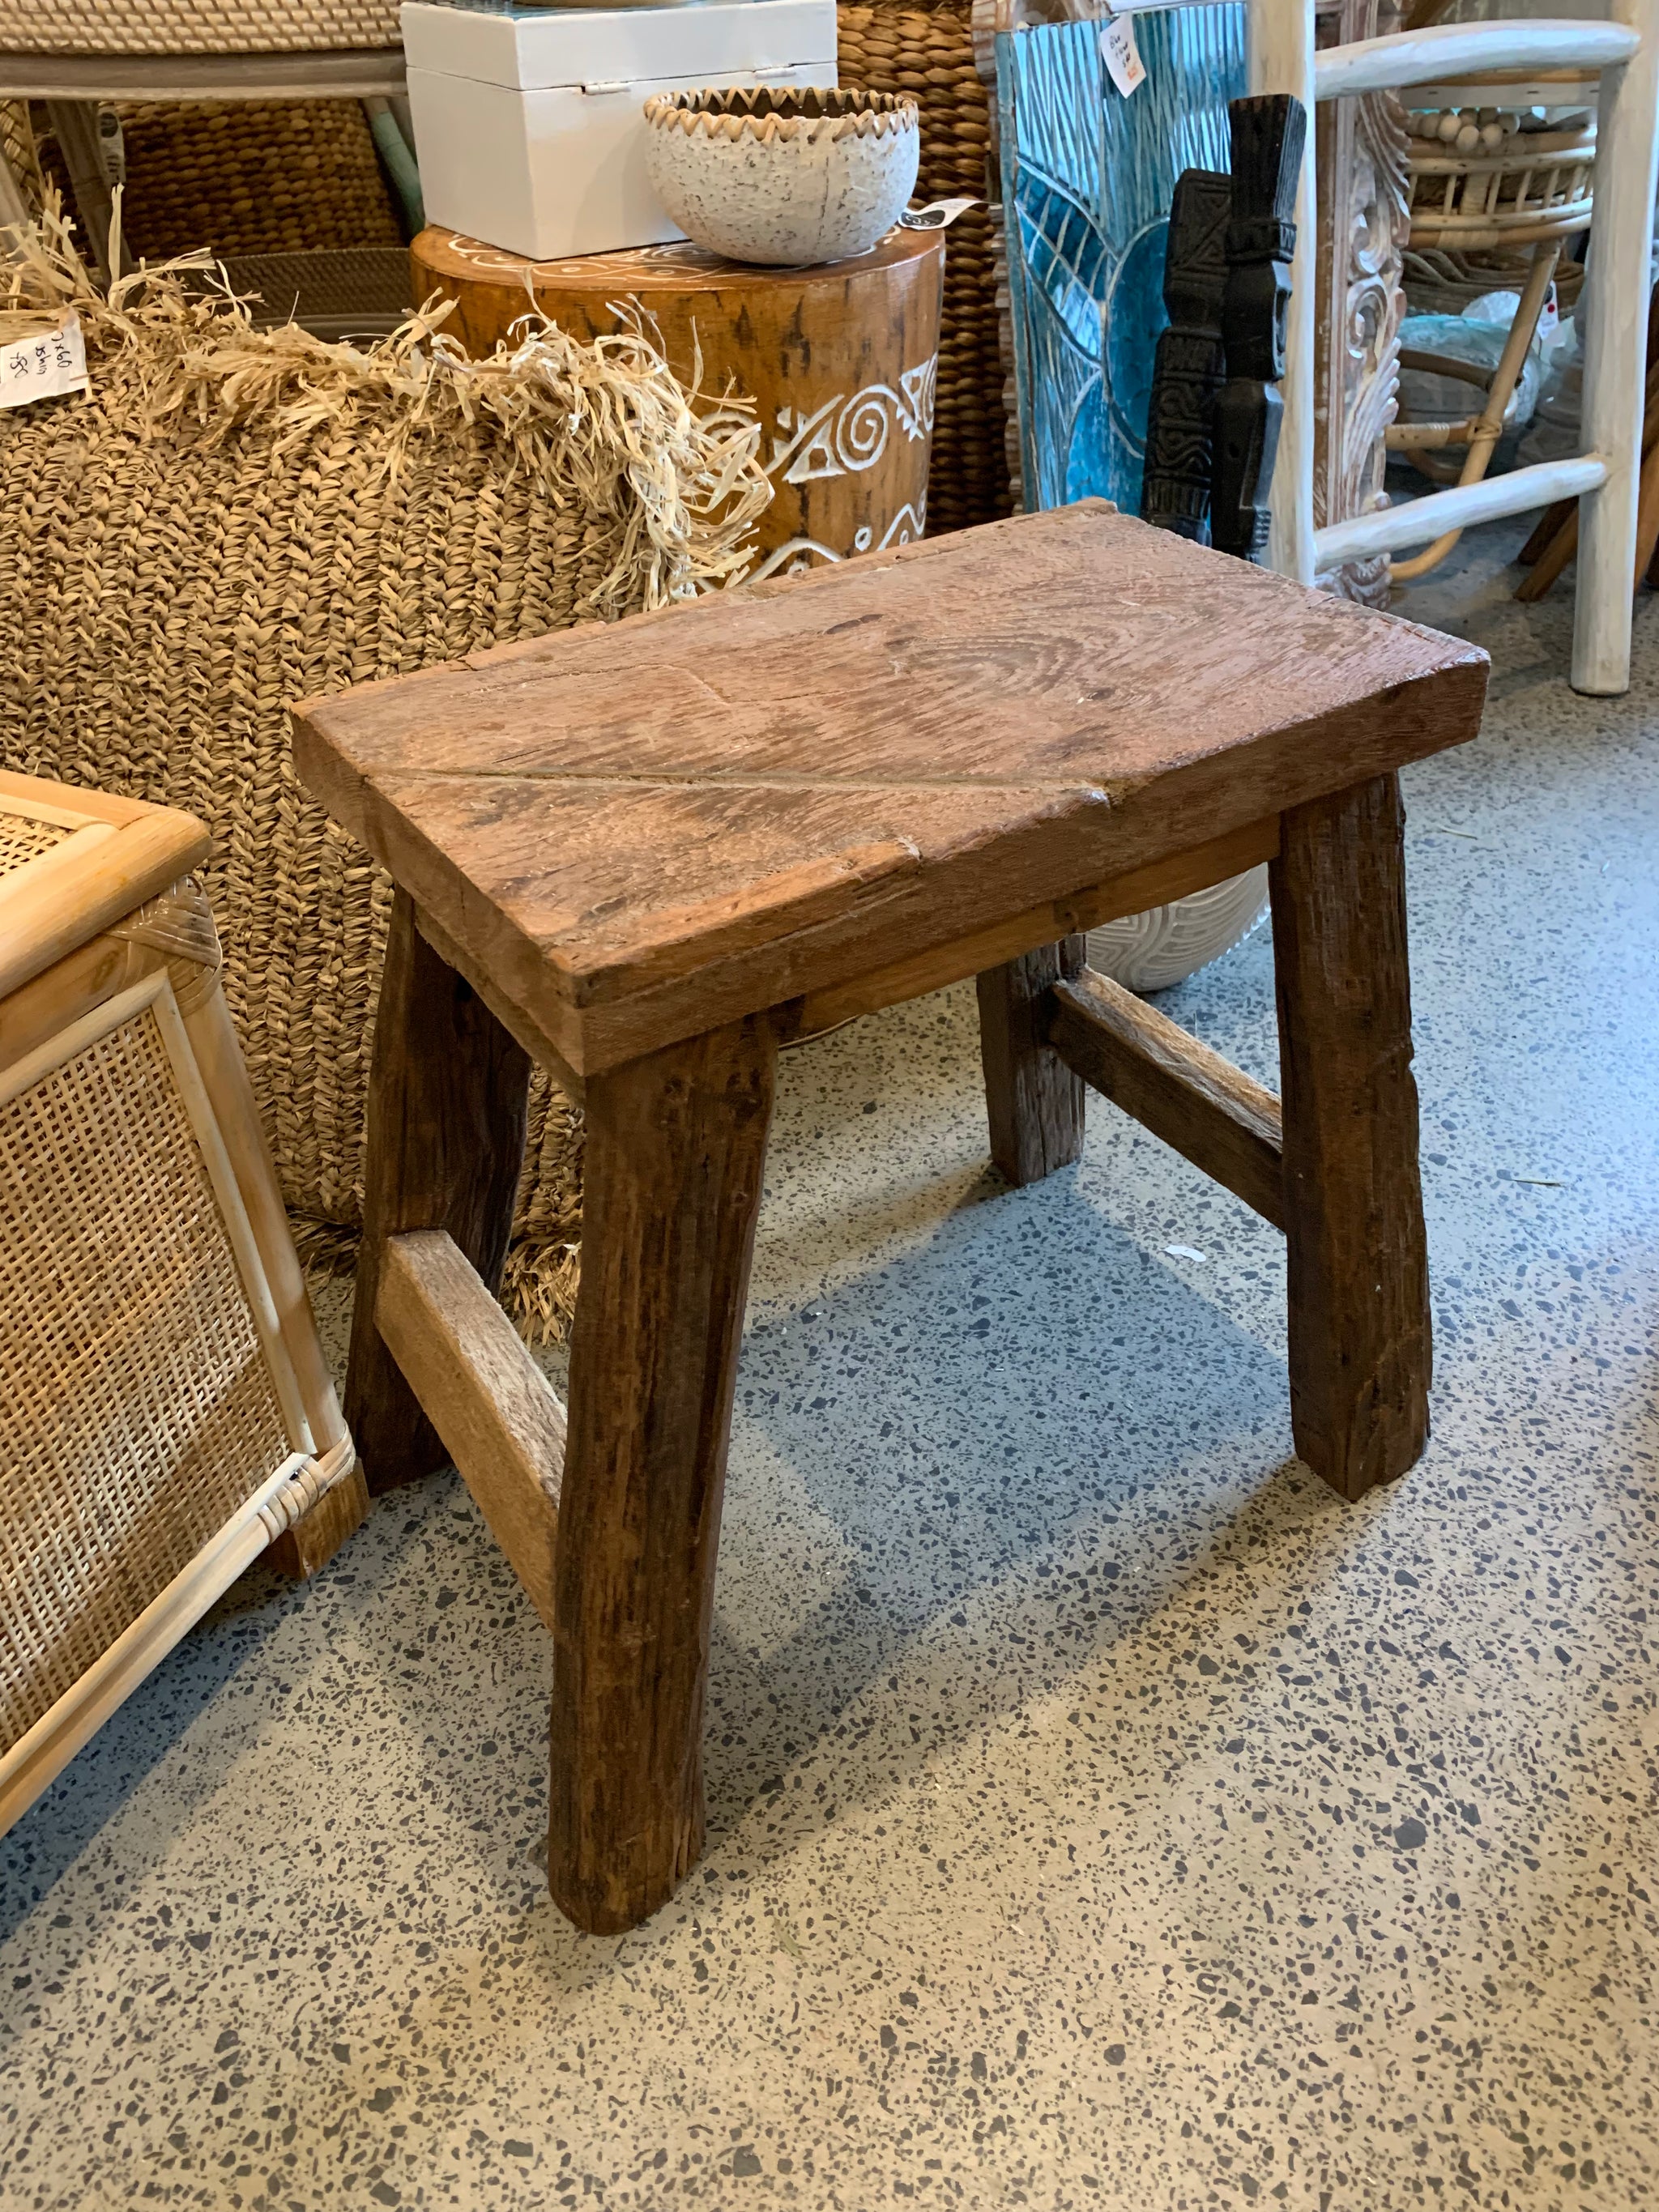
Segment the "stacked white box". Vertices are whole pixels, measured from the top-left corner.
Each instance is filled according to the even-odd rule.
[[[658,204],[645,171],[643,100],[656,90],[765,84],[828,88],[836,85],[836,0],[713,0],[708,4],[500,15],[410,0],[401,9],[411,107],[428,222],[540,261],[665,242],[682,237]]]

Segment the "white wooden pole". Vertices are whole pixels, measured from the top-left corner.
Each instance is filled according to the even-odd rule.
[[[1581,497],[1575,625],[1571,681],[1576,690],[1595,695],[1622,694],[1629,685],[1650,258],[1656,188],[1656,149],[1659,143],[1659,0],[1610,0],[1609,16],[1639,33],[1641,46],[1632,61],[1603,73],[1601,89],[1583,380],[1583,449],[1605,459],[1607,473],[1601,488]]]
[[[1605,465],[1595,455],[1545,463],[1451,488],[1392,507],[1378,509],[1318,531],[1315,537],[1316,566],[1321,573],[1376,555],[1431,543],[1445,532],[1487,520],[1534,511],[1559,499],[1581,495],[1605,481]]]
[[[1315,398],[1316,140],[1313,0],[1250,0],[1248,20],[1249,83],[1253,94],[1290,93],[1302,101],[1308,115],[1306,149],[1296,204],[1297,241],[1292,264],[1285,374],[1281,386],[1284,411],[1271,497],[1270,567],[1310,586],[1315,580],[1313,491]]]
[[[1322,100],[1428,83],[1498,70],[1599,70],[1631,58],[1638,42],[1625,22],[1513,19],[1437,26],[1413,33],[1392,33],[1332,49],[1320,54],[1316,64],[1316,94]]]

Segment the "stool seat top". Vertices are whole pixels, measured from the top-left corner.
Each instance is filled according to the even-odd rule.
[[[950,942],[1474,737],[1484,697],[1487,656],[1471,645],[1300,586],[1087,501],[604,625],[586,625],[297,708],[295,764],[310,790],[390,871],[443,939],[580,1075]]]

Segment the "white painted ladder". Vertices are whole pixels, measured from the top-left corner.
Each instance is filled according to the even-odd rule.
[[[1251,91],[1295,94],[1310,109],[1307,154],[1301,182],[1283,395],[1285,409],[1273,494],[1272,566],[1306,583],[1348,561],[1429,543],[1449,529],[1532,510],[1573,495],[1580,498],[1580,532],[1571,684],[1581,692],[1611,696],[1628,690],[1650,264],[1659,139],[1659,0],[1609,0],[1607,21],[1504,20],[1434,27],[1315,52],[1313,0],[1249,0]],[[1313,520],[1316,200],[1314,106],[1317,100],[1428,84],[1493,70],[1577,70],[1600,74],[1595,197],[1584,353],[1583,454],[1536,465],[1316,530]]]

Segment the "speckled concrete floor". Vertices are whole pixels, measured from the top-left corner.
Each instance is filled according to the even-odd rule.
[[[1264,2200],[1329,2212],[1423,2205],[1632,2208],[1659,2199],[1655,2053],[1656,1703],[1659,949],[1659,605],[1641,609],[1639,687],[1624,702],[1578,702],[1563,682],[1568,602],[1516,610],[1486,558],[1411,603],[1492,645],[1500,670],[1483,740],[1409,778],[1412,900],[1438,1359],[1435,1443],[1406,1483],[1348,1509],[1289,1458],[1279,1240],[1241,1206],[1098,1103],[1081,1169],[1012,1195],[986,1171],[970,993],[960,990],[844,1031],[788,1059],[745,1340],[718,1595],[708,1855],[672,1907],[625,1940],[580,1938],[541,1889],[547,1641],[453,1477],[398,1496],[310,1589],[250,1577],[0,1847],[0,2197],[8,2208],[719,2205],[1192,2208]],[[1258,939],[1166,1003],[1262,1076],[1274,1056],[1268,945]]]

